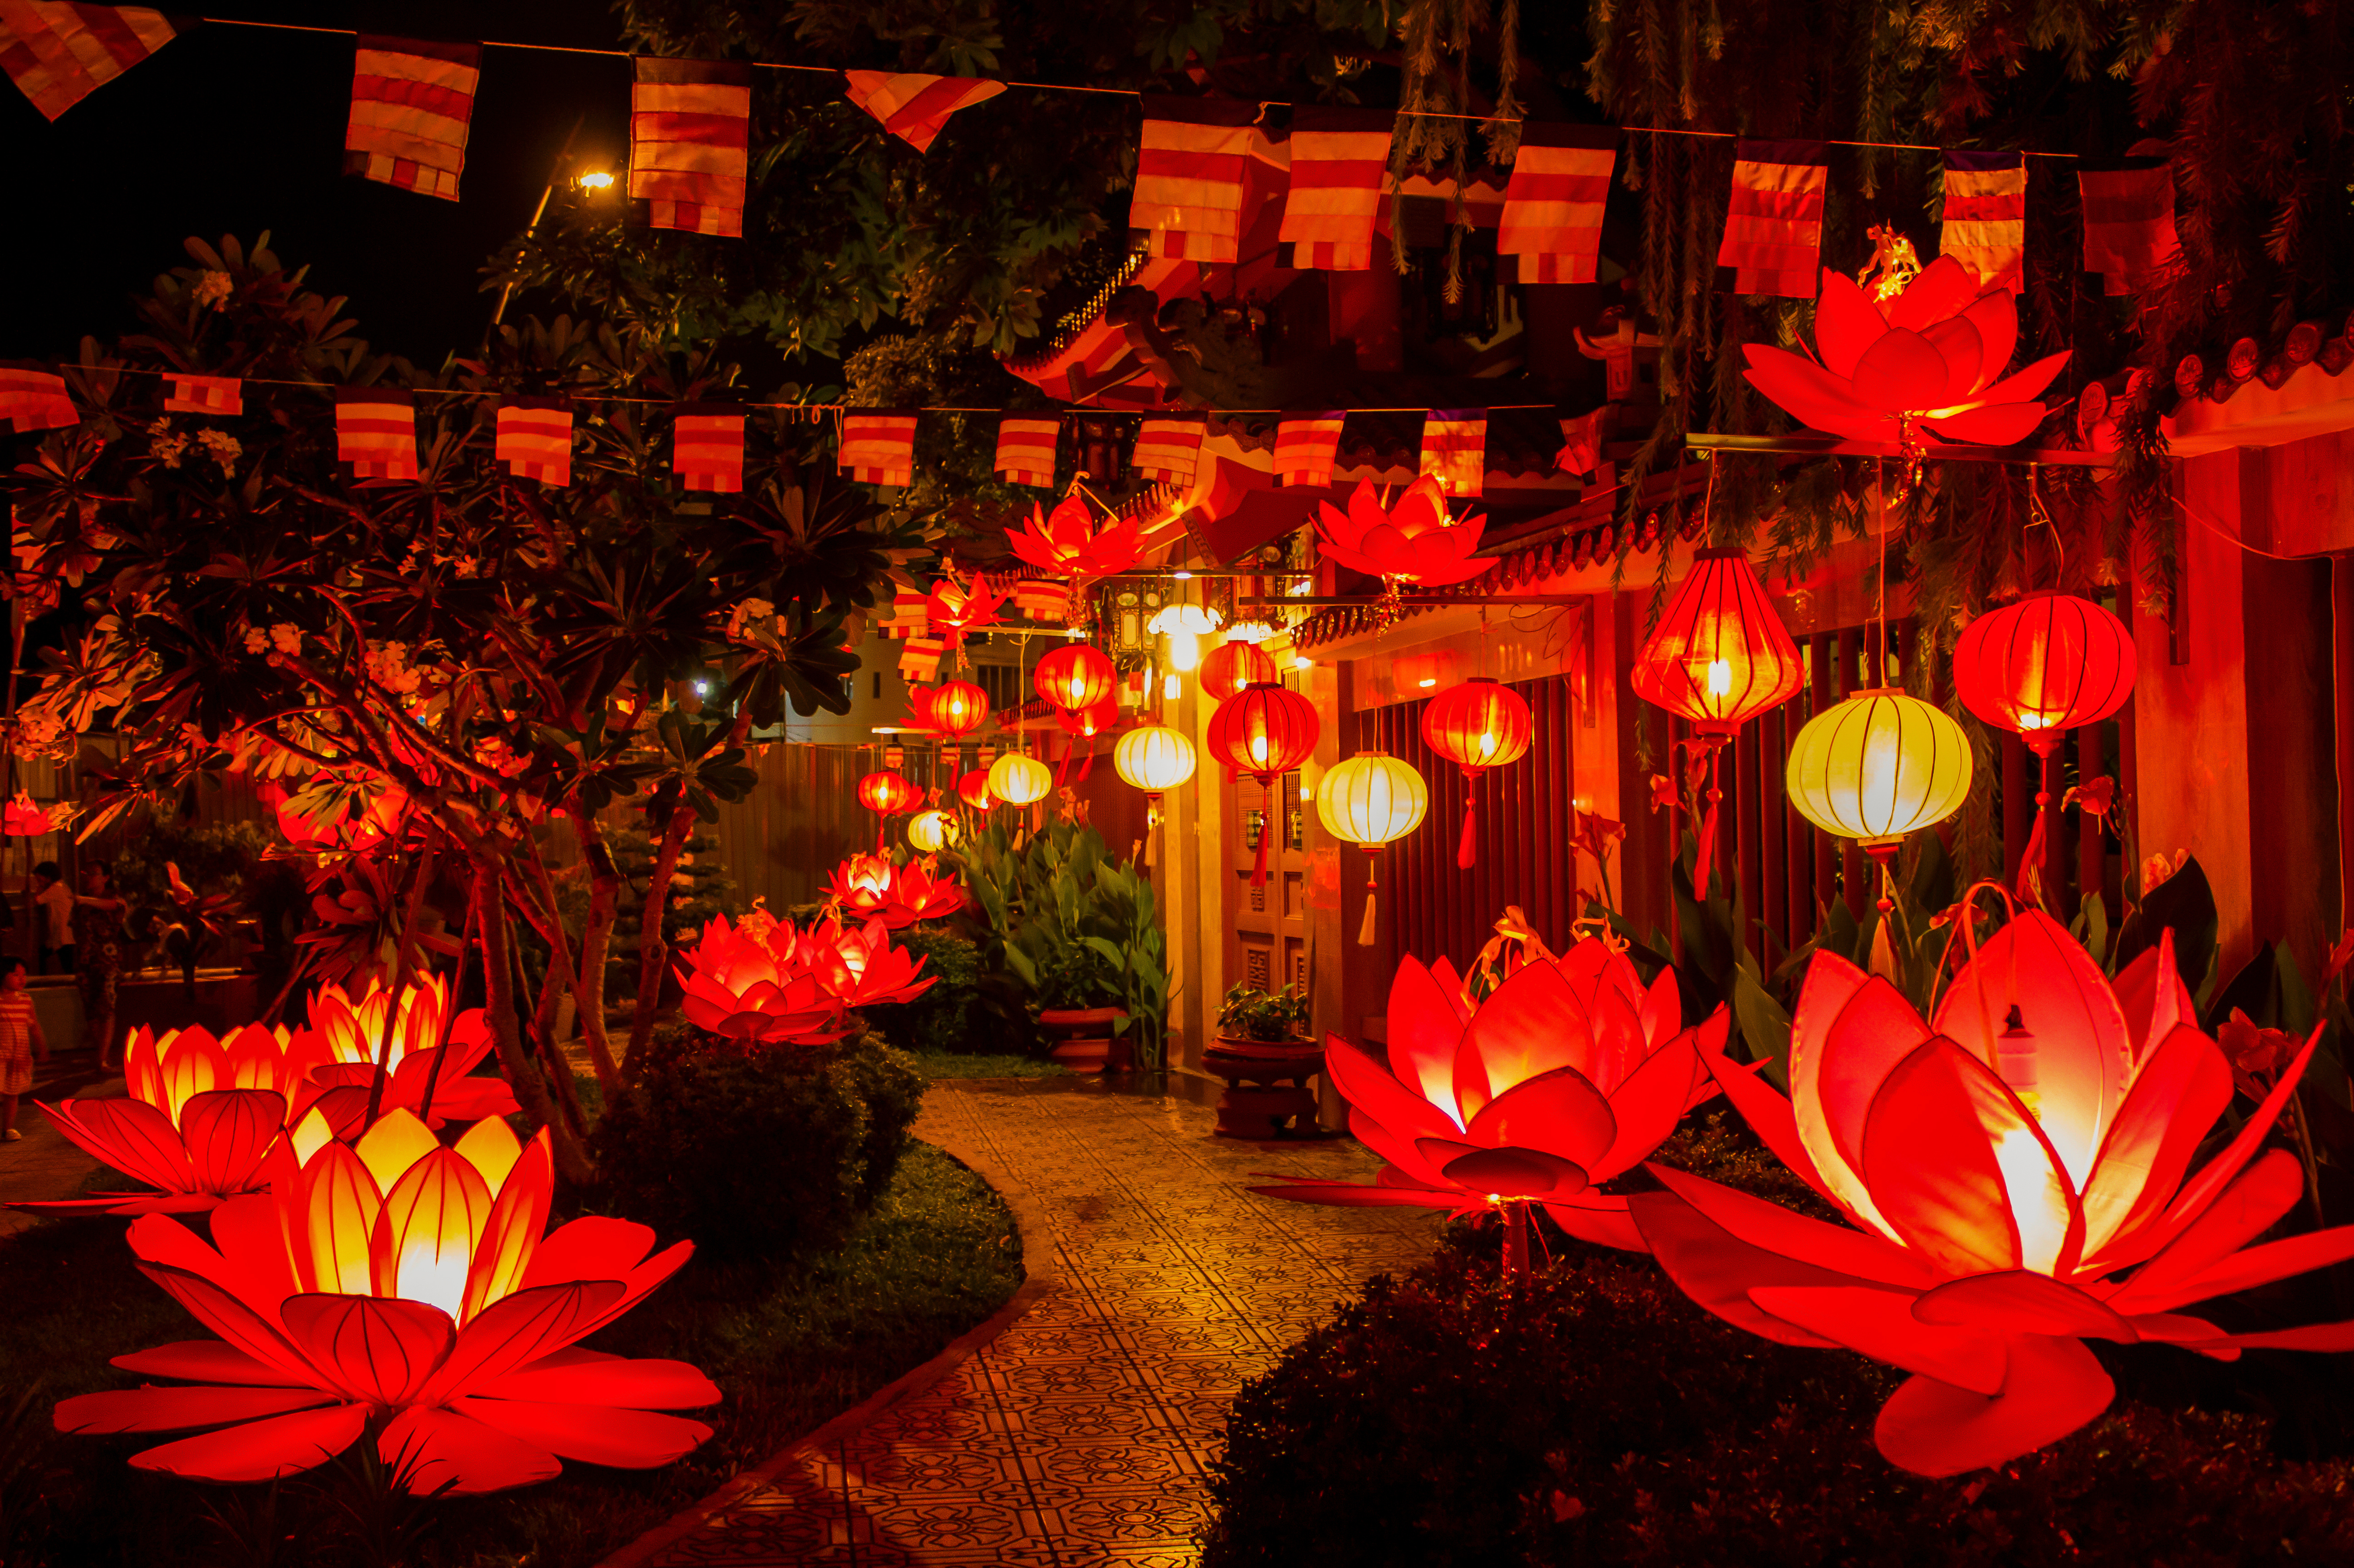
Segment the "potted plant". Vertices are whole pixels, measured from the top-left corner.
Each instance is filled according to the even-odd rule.
[[[1323,1050],[1307,1037],[1308,1000],[1287,986],[1271,993],[1239,982],[1225,995],[1216,1018],[1217,1038],[1202,1057],[1204,1069],[1227,1082],[1218,1104],[1217,1135],[1257,1139],[1310,1132],[1315,1126],[1318,1101],[1306,1084],[1323,1068]]]
[[[1271,993],[1239,981],[1225,993],[1215,1022],[1220,1044],[1297,1043],[1305,1039],[1308,1016],[1307,998],[1295,994],[1288,985]]]

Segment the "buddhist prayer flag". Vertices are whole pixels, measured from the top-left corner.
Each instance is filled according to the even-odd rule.
[[[1828,172],[1824,143],[1813,141],[1763,141],[1744,139],[1737,143],[1727,221],[1717,263],[1733,274],[1722,286],[1735,293],[1811,299],[1818,295],[1820,239]]]
[[[0,0],[0,66],[46,118],[54,121],[92,91],[154,53],[177,35],[175,24],[159,12],[145,8],[48,3],[43,0]]]
[[[1520,257],[1518,279],[1522,283],[1590,283],[1596,280],[1605,204],[1616,160],[1617,132],[1615,129],[1532,123],[1524,125],[1507,189],[1497,240],[1498,254]]]
[[[2026,201],[2026,172],[2023,154],[1945,152],[1940,253],[1956,259],[1976,276],[1982,287],[2000,283],[2016,294],[2022,288]]]
[[[1055,450],[1060,429],[1060,418],[1007,418],[1001,422],[995,456],[995,471],[1013,482],[1042,488],[1053,488],[1055,467]]]
[[[419,474],[413,396],[407,390],[343,386],[334,389],[338,458],[350,463],[356,481],[415,481]]]
[[[943,640],[928,636],[911,636],[907,641],[899,657],[899,669],[903,679],[911,682],[928,682],[936,677],[945,647]]]
[[[2175,220],[2175,192],[2170,164],[2138,160],[2132,166],[2108,171],[2080,170],[2084,270],[2103,274],[2106,294],[2118,295],[2141,291],[2179,257],[2179,247]]]
[[[1257,103],[1145,95],[1141,147],[1130,211],[1131,228],[1149,236],[1151,255],[1211,262],[1238,260],[1245,180],[1259,107]]]
[[[882,123],[886,131],[902,138],[919,152],[927,152],[952,113],[1004,92],[1003,83],[975,79],[862,70],[845,71],[850,100]]]
[[[1278,238],[1295,247],[1291,265],[1300,269],[1365,270],[1373,266],[1373,238],[1395,116],[1388,111],[1300,106],[1292,114],[1290,179]]]
[[[914,413],[860,412],[844,414],[838,467],[860,482],[904,487],[912,483],[913,449],[917,417]]]
[[[166,413],[195,413],[228,416],[242,414],[241,380],[236,377],[212,376],[172,373],[167,376],[168,387],[163,408]]]
[[[568,486],[574,425],[573,410],[567,401],[556,398],[512,398],[504,400],[497,410],[494,456],[507,464],[512,476],[558,488]]]
[[[0,367],[0,419],[8,420],[18,433],[70,427],[80,421],[61,376],[46,372]]]
[[[1023,578],[1012,583],[1011,597],[1014,607],[1030,620],[1066,622],[1069,613],[1069,589],[1067,585],[1052,579],[1039,578]]]
[[[358,42],[344,172],[445,199],[456,200],[479,74],[481,46],[361,36]]]
[[[1337,412],[1284,419],[1278,423],[1273,467],[1280,485],[1329,485],[1332,481],[1344,414]]]
[[[1202,417],[1172,418],[1148,418],[1141,424],[1131,463],[1149,481],[1165,483],[1188,484],[1193,477],[1205,426]]]
[[[740,238],[748,174],[751,68],[747,64],[639,57],[632,95],[630,199],[645,203],[645,218],[651,227]]]
[[[1484,409],[1433,410],[1426,417],[1420,454],[1419,473],[1436,478],[1447,495],[1478,496],[1483,493],[1485,434],[1488,412]]]
[[[745,419],[740,408],[726,405],[680,405],[673,421],[673,467],[685,490],[736,493],[742,490],[745,450]]]
[[[1608,411],[1606,406],[1576,418],[1563,418],[1559,421],[1564,445],[1556,460],[1555,467],[1566,472],[1590,477],[1596,474],[1600,462],[1605,421]]]
[[[896,592],[893,603],[893,619],[881,624],[882,630],[890,637],[899,639],[927,634],[928,628],[928,598],[926,593],[903,587]]]

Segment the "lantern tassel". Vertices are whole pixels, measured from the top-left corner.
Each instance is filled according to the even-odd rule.
[[[1268,843],[1275,831],[1275,814],[1273,807],[1274,786],[1271,781],[1265,785],[1266,800],[1261,827],[1258,836],[1250,884],[1254,888],[1262,886],[1266,884]]]
[[[2015,885],[2015,895],[2040,907],[2043,906],[2042,872],[2048,843],[2048,821],[2054,761],[2052,754],[2048,753],[2041,758],[2041,786],[2037,795],[2034,821],[2020,865]]]
[[[1693,882],[1693,896],[1703,904],[1709,896],[1708,890],[1719,826],[1718,810],[1722,796],[1718,784],[1717,766],[1723,740],[1712,740],[1708,753],[1709,771],[1706,804],[1700,829]]]
[[[1065,753],[1058,764],[1055,781],[1057,788],[1062,787],[1066,779],[1074,745],[1066,738]]]
[[[1467,793],[1466,809],[1457,858],[1458,869],[1471,869],[1476,862],[1477,837],[1476,833],[1477,784],[1476,778]]]
[[[1375,942],[1377,919],[1377,858],[1369,858],[1369,872],[1363,916],[1356,940],[1360,947],[1372,947]]]
[[[1088,750],[1082,760],[1081,768],[1075,782],[1085,783],[1091,774],[1094,753],[1091,741]]]

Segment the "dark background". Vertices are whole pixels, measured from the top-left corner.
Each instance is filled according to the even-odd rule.
[[[340,174],[355,45],[348,36],[198,25],[48,123],[14,85],[0,78],[0,208],[10,219],[0,259],[0,359],[68,356],[85,334],[111,339],[133,324],[128,301],[157,274],[186,261],[183,239],[234,234],[249,246],[265,228],[283,265],[311,267],[310,285],[345,296],[367,342],[431,366],[480,344],[497,296],[479,291],[483,260],[526,226],[578,119],[571,167],[619,167],[625,150],[631,65],[623,58],[485,48],[459,202],[426,196]],[[461,4],[459,0],[301,5],[243,0],[213,15],[445,40],[500,39],[611,50],[620,46],[615,19],[601,0]]]

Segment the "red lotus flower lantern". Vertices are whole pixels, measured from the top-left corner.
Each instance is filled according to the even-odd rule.
[[[446,1120],[471,1121],[515,1113],[519,1107],[504,1079],[475,1075],[474,1069],[491,1054],[494,1042],[484,1011],[479,1007],[453,1014],[449,981],[430,974],[411,977],[403,987],[397,1013],[388,991],[375,977],[355,1001],[339,983],[325,982],[312,1001],[310,1028],[294,1035],[291,1057],[318,1095],[314,1102],[299,1094],[288,1120],[297,1120],[314,1103],[340,1138],[355,1137],[361,1129],[379,1055],[390,1074],[379,1107],[406,1107],[439,1127]]]
[[[2195,1027],[2192,1001],[2174,970],[2170,932],[2111,983],[2056,920],[2029,909],[1979,948],[1925,1022],[1892,986],[1827,952],[1814,956],[1792,1022],[1788,1100],[1721,1056],[1710,1065],[1729,1097],[1775,1154],[1843,1212],[1850,1229],[1810,1220],[1705,1180],[1652,1165],[1666,1191],[1631,1196],[1631,1214],[1672,1278],[1698,1303],[1730,1321],[1782,1343],[1848,1347],[1914,1372],[1881,1412],[1874,1434],[1882,1455],[1903,1468],[1935,1477],[2001,1463],[2062,1437],[2102,1414],[2115,1391],[2083,1340],[2165,1343],[2227,1361],[2245,1348],[2354,1350],[2354,1323],[2230,1335],[2180,1308],[2354,1256],[2354,1226],[2244,1248],[2303,1195],[2299,1161],[2284,1149],[2258,1153],[2317,1044],[2317,1032],[2228,1143],[2194,1174],[2190,1163],[2232,1096],[2232,1069],[2216,1044]]]
[[[813,974],[845,1007],[855,1008],[912,1001],[931,988],[937,977],[921,974],[925,959],[890,944],[888,925],[881,918],[869,918],[862,924],[846,926],[835,919],[815,924],[795,938]],[[781,935],[794,937],[790,923],[777,922]]]
[[[926,727],[950,738],[965,736],[981,727],[989,718],[991,710],[987,696],[981,687],[966,681],[949,681],[932,692],[922,714]]]
[[[1639,697],[1688,719],[1709,758],[1708,808],[1701,828],[1693,883],[1696,896],[1706,897],[1721,792],[1717,786],[1718,753],[1742,723],[1779,705],[1796,694],[1805,678],[1804,662],[1744,552],[1738,546],[1698,550],[1691,570],[1632,663],[1629,683]]]
[[[723,915],[713,915],[694,946],[682,953],[683,1010],[692,1025],[744,1046],[814,1045],[838,1040],[850,1030],[840,997],[814,972],[793,927],[757,910],[739,926],[731,926]]]
[[[1251,684],[1275,683],[1280,675],[1273,659],[1253,641],[1230,639],[1206,655],[1201,662],[1198,675],[1201,690],[1214,701],[1225,701]]]
[[[976,811],[987,811],[998,803],[989,789],[989,770],[985,768],[973,768],[963,773],[957,781],[958,796],[966,807]]]
[[[995,623],[1004,597],[991,592],[978,580],[970,589],[950,577],[944,577],[935,582],[927,599],[927,614],[931,630],[942,635],[950,646],[961,651],[966,637],[971,632]]]
[[[628,1360],[571,1347],[623,1314],[686,1261],[693,1245],[684,1241],[652,1257],[652,1231],[605,1216],[580,1218],[542,1236],[555,1188],[546,1133],[522,1146],[501,1120],[483,1120],[446,1148],[413,1116],[395,1110],[346,1147],[313,1115],[275,1149],[270,1193],[231,1199],[214,1212],[209,1245],[175,1221],[155,1214],[134,1221],[126,1236],[142,1269],[222,1339],[188,1340],[115,1358],[126,1371],[175,1383],[80,1395],[56,1407],[61,1433],[197,1433],[134,1454],[133,1465],[213,1483],[252,1484],[313,1468],[371,1433],[398,1485],[416,1495],[486,1493],[552,1478],[566,1457],[616,1467],[648,1468],[678,1459],[711,1436],[706,1425],[656,1412],[715,1404],[720,1392],[694,1367],[673,1361]]]
[[[1628,1214],[1628,1200],[1596,1190],[1645,1159],[1670,1134],[1685,1111],[1717,1093],[1702,1060],[1726,1039],[1728,1014],[1721,1007],[1703,1026],[1683,1029],[1675,972],[1664,969],[1647,989],[1622,951],[1587,938],[1557,960],[1540,948],[1476,1004],[1446,959],[1427,969],[1411,956],[1401,962],[1389,994],[1387,1063],[1334,1034],[1325,1044],[1333,1085],[1350,1104],[1350,1130],[1387,1163],[1371,1185],[1307,1181],[1253,1190],[1275,1197],[1339,1204],[1425,1206],[1461,1214],[1497,1205],[1515,1220],[1528,1202],[1541,1203],[1565,1229],[1591,1242],[1639,1251],[1646,1244]]]
[[[1811,429],[1861,440],[1912,446],[1916,425],[1946,440],[2008,445],[2027,440],[2048,412],[2036,398],[2067,363],[2066,351],[2048,356],[2007,377],[2001,376],[2017,344],[2017,313],[2013,294],[2000,282],[1981,289],[1973,274],[1952,257],[1942,257],[1919,272],[1901,292],[1881,302],[1844,275],[1824,270],[1816,316],[1817,359],[1757,343],[1744,345],[1747,378],[1773,401]]]
[[[1274,792],[1282,777],[1311,756],[1320,729],[1316,708],[1307,698],[1274,682],[1251,684],[1217,708],[1204,736],[1210,751],[1231,769],[1258,781],[1267,794],[1265,819],[1259,832],[1251,885],[1264,885],[1268,845],[1280,820]]]
[[[53,832],[60,824],[53,821],[51,813],[41,809],[26,790],[20,789],[0,811],[0,832],[7,836],[37,837]]]
[[[1093,708],[1112,694],[1118,674],[1110,659],[1090,644],[1068,641],[1043,655],[1033,672],[1033,683],[1041,697],[1051,706],[1064,712]]]
[[[1467,781],[1466,810],[1457,858],[1458,868],[1468,869],[1476,863],[1476,812],[1479,784],[1488,768],[1509,765],[1525,755],[1532,740],[1532,716],[1527,703],[1515,691],[1491,679],[1479,676],[1434,695],[1425,706],[1421,733],[1433,752],[1463,768]]]
[[[1465,581],[1488,572],[1498,563],[1492,558],[1474,558],[1485,524],[1476,515],[1456,523],[1447,513],[1446,494],[1434,477],[1425,476],[1412,482],[1394,507],[1384,508],[1370,483],[1361,482],[1352,493],[1346,513],[1325,503],[1319,507],[1318,546],[1325,559],[1381,578],[1394,591],[1396,585],[1439,586]]]
[[[1049,515],[1034,503],[1032,515],[1021,529],[1006,529],[1014,556],[1056,576],[1108,576],[1134,567],[1140,555],[1140,523],[1134,519],[1109,522],[1099,532],[1094,528],[1091,510],[1083,499],[1075,495],[1060,503]]]
[[[931,857],[899,867],[882,855],[852,855],[839,865],[824,889],[827,903],[854,919],[881,918],[888,928],[896,930],[919,921],[944,918],[960,912],[969,903],[963,888],[951,879],[936,877],[936,860]]]
[[[2042,762],[2036,821],[2021,869],[2021,885],[2032,887],[2042,857],[2061,731],[2105,720],[2131,697],[2137,665],[2132,635],[2116,617],[2094,601],[2059,592],[2042,592],[1978,617],[1963,630],[1953,660],[1956,693],[1971,712],[1988,724],[2017,733]]]

